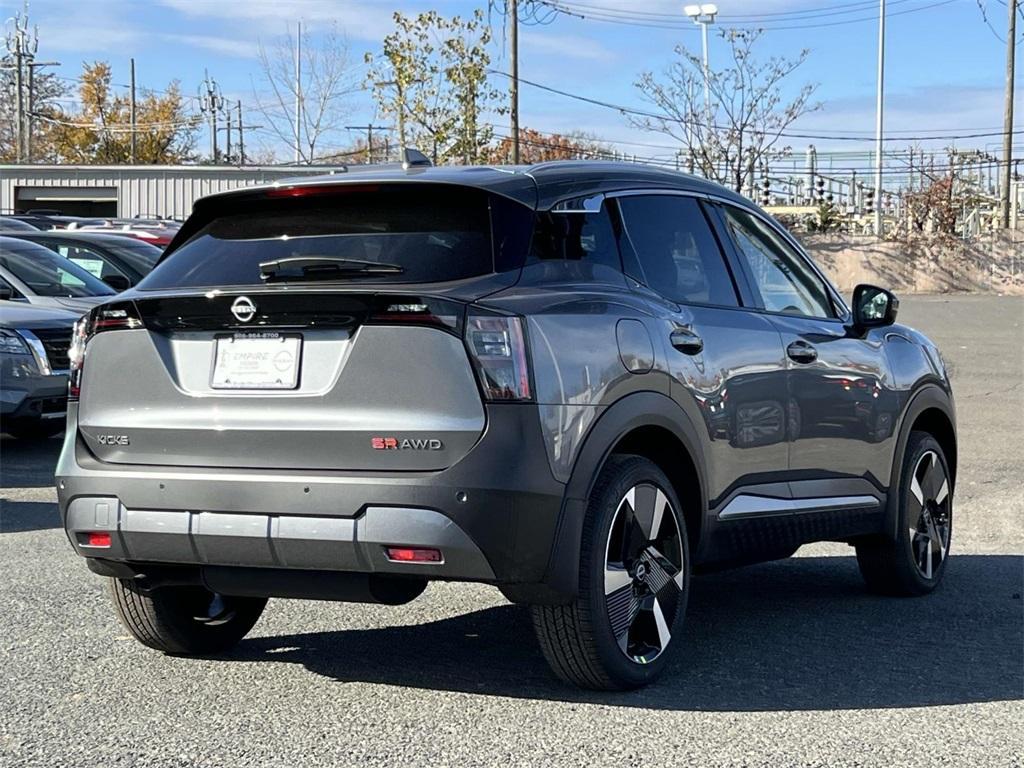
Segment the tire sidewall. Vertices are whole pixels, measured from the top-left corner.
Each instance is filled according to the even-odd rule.
[[[588,510],[588,524],[583,545],[589,548],[589,568],[581,569],[581,600],[586,601],[592,621],[593,637],[600,658],[609,677],[618,685],[629,688],[646,685],[659,675],[679,643],[690,587],[690,559],[686,529],[680,503],[667,477],[654,463],[641,457],[612,457],[602,470],[602,474],[614,473],[609,483],[598,483],[598,492],[591,500]],[[619,503],[629,489],[641,483],[653,485],[662,491],[669,501],[680,532],[683,562],[684,581],[676,613],[669,625],[672,638],[668,648],[650,663],[641,664],[628,659],[616,643],[607,611],[604,589],[604,572],[608,537]]]

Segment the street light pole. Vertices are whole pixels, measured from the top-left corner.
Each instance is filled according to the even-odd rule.
[[[875,192],[874,199],[874,229],[876,237],[881,237],[883,233],[882,214],[882,168],[884,85],[885,20],[886,10],[886,0],[880,0],[878,36],[878,62],[877,85],[876,120]]]
[[[512,141],[512,164],[517,166],[520,162],[519,95],[518,36],[518,13],[517,0],[510,0],[508,4],[508,12],[510,20],[510,56],[511,72],[510,95],[511,103],[510,110]]]
[[[295,105],[294,126],[295,142],[294,161],[296,165],[300,164],[302,159],[301,144],[302,110],[303,106],[301,64],[302,30],[302,25],[300,20],[297,25],[295,56],[294,66],[295,70]]]
[[[710,101],[709,78],[708,37],[708,22],[699,22],[702,30],[702,71],[704,83],[704,88],[705,114],[710,124]]]
[[[704,109],[707,132],[709,137],[713,130],[713,123],[710,94],[709,43],[709,36],[708,27],[714,22],[719,9],[715,4],[701,4],[684,6],[684,13],[695,23],[701,26],[702,34],[702,72],[704,84]],[[706,174],[708,169],[704,169]]]

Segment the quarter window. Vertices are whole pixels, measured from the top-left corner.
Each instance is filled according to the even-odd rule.
[[[579,212],[553,212],[542,214],[538,217],[530,263],[556,263],[585,271],[589,279],[622,282],[622,269],[615,229],[607,206],[603,204],[599,211],[583,213]]]
[[[733,282],[717,241],[711,230],[698,201],[690,197],[670,195],[640,195],[620,198],[619,203],[628,242],[623,255],[630,251],[626,260],[626,270],[630,276],[671,300],[682,303],[696,303],[726,306],[739,306]]]
[[[733,206],[723,206],[726,223],[767,310],[782,313],[815,317],[833,317],[827,290],[821,280],[808,263],[767,224],[755,216]]]

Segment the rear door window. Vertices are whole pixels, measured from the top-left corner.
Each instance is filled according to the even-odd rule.
[[[496,271],[491,222],[491,207],[488,192],[449,185],[400,184],[377,186],[310,187],[308,196],[253,198],[232,202],[235,208],[210,222],[186,243],[165,258],[137,287],[144,290],[178,287],[204,287],[261,284],[260,263],[298,257],[322,257],[397,266],[392,274],[379,273],[336,275],[318,282],[384,282],[409,283],[453,281],[488,274]]]
[[[80,245],[58,244],[52,247],[59,254],[96,277],[103,279],[112,276],[128,277],[114,265],[110,263],[109,259],[102,254],[92,249]]]
[[[32,290],[36,295],[55,297],[82,297],[112,295],[116,292],[89,272],[45,247],[34,243],[23,242],[17,243],[0,244],[0,264]]]
[[[739,304],[732,278],[718,243],[697,199],[675,195],[641,195],[622,197],[619,202],[627,244],[624,248],[627,274],[672,301],[733,307]]]

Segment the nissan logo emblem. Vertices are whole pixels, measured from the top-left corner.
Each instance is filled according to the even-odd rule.
[[[244,323],[249,321],[256,315],[256,308],[254,303],[246,296],[240,296],[231,304],[231,312],[237,320]]]

